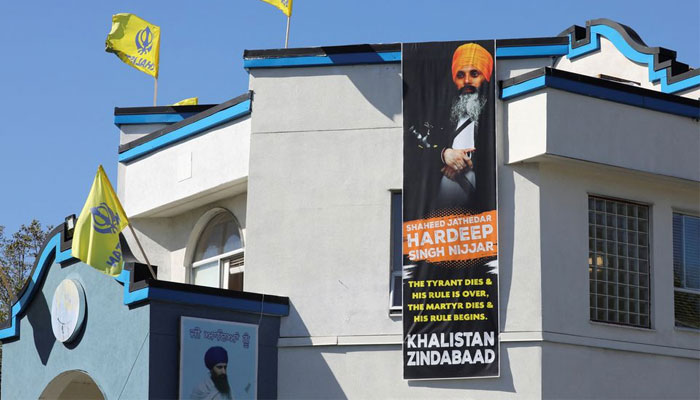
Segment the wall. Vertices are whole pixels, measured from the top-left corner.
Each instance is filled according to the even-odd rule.
[[[188,253],[188,248],[192,252],[198,236],[195,227],[202,217],[209,211],[215,208],[221,208],[229,211],[235,216],[241,226],[244,243],[246,236],[246,206],[247,198],[246,193],[232,196],[199,206],[194,202],[190,204],[194,208],[166,217],[132,218],[131,221],[151,262],[158,267],[159,279],[180,282],[187,282],[187,267],[191,261],[192,254]],[[130,232],[123,232],[129,241],[132,252],[140,259],[141,255]]]
[[[235,312],[221,308],[178,304],[157,301],[153,301],[151,305],[150,336],[150,347],[153,355],[151,359],[149,377],[150,381],[156,383],[150,387],[149,397],[156,399],[177,398],[179,389],[178,382],[180,361],[179,357],[180,339],[180,317],[184,316],[238,322],[258,325],[258,345],[257,398],[270,399],[277,397],[277,340],[279,336],[279,317],[263,316],[258,314]],[[230,377],[235,380],[235,376]]]
[[[246,117],[213,128],[206,132],[148,154],[143,157],[124,164],[120,164],[119,173],[119,194],[126,212],[130,217],[161,217],[180,213],[182,207],[191,208],[193,203],[204,204],[244,192],[248,169],[250,118]]]
[[[85,371],[96,383],[107,398],[146,399],[148,390],[148,367],[149,359],[148,322],[149,306],[130,308],[123,304],[123,286],[117,281],[82,263],[77,263],[65,267],[55,264],[51,266],[42,286],[33,299],[25,316],[18,320],[21,340],[3,343],[2,388],[2,397],[6,399],[36,399],[53,378],[65,371],[74,370]],[[85,291],[87,306],[84,329],[75,341],[65,345],[54,338],[50,320],[50,309],[55,289],[63,279],[74,279],[80,282]]]

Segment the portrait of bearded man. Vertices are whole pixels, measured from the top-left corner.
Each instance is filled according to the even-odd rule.
[[[492,54],[480,43],[446,44],[443,48],[436,47],[436,53],[445,54],[445,59],[438,59],[433,66],[416,66],[424,71],[413,75],[432,78],[427,81],[409,82],[409,87],[404,86],[404,107],[411,111],[411,115],[405,115],[411,125],[404,140],[415,143],[412,149],[405,149],[404,158],[412,160],[405,171],[412,179],[404,181],[404,191],[418,194],[407,199],[408,219],[431,217],[447,213],[460,214],[474,214],[495,209],[495,144],[492,76],[494,72],[494,62]],[[442,57],[436,54],[431,59]],[[403,68],[414,68],[410,65]]]
[[[440,170],[443,174],[437,196],[437,208],[451,207],[456,205],[471,209],[475,208],[477,187],[475,154],[481,146],[476,146],[479,131],[480,119],[483,110],[488,100],[488,90],[493,70],[493,60],[491,54],[481,46],[475,43],[470,43],[459,46],[454,52],[452,62],[452,79],[457,89],[457,93],[450,110],[450,120],[454,128],[453,133],[448,136],[448,140],[441,152],[441,160],[444,165]]]
[[[204,356],[204,363],[209,372],[208,376],[195,388],[189,397],[194,400],[224,400],[233,399],[228,379],[227,371],[228,367],[228,353],[223,347],[215,346],[208,349]]]

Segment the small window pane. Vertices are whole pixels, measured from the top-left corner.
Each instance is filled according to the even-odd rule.
[[[201,234],[196,246],[194,262],[206,259],[235,250],[242,248],[242,242],[240,236],[240,229],[234,217],[230,213],[222,212],[213,218],[208,224]]]
[[[214,287],[218,288],[220,284],[220,270],[219,261],[217,260],[197,267],[193,267],[192,272],[192,283],[196,285],[203,286]]]
[[[243,289],[244,274],[243,272],[239,272],[237,273],[229,274],[228,283],[228,289],[231,290],[242,291]]]

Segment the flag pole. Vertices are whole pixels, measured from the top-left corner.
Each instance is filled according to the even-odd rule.
[[[128,225],[132,234],[133,235],[140,250],[145,260],[151,274],[153,278],[157,280],[157,278],[152,266],[149,261],[145,253],[136,233],[131,224],[130,222]]]
[[[154,91],[153,106],[156,107],[157,98],[158,80],[156,76],[154,79]]]
[[[291,15],[287,16],[287,23],[285,41],[285,48],[288,48],[288,41],[289,37],[290,25]]]

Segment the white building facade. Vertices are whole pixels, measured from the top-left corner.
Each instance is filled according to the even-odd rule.
[[[700,363],[698,233],[700,210],[700,73],[675,60],[675,51],[646,46],[632,29],[608,20],[595,20],[551,38],[497,40],[495,80],[498,84],[496,110],[499,241],[501,373],[499,378],[413,381],[402,379],[402,326],[400,305],[402,152],[403,138],[401,45],[369,45],[300,49],[247,51],[243,61],[250,74],[250,92],[218,106],[115,108],[115,122],[120,129],[118,194],[158,272],[159,279],[289,297],[290,315],[282,318],[278,346],[277,394],[282,398],[700,398]]]

